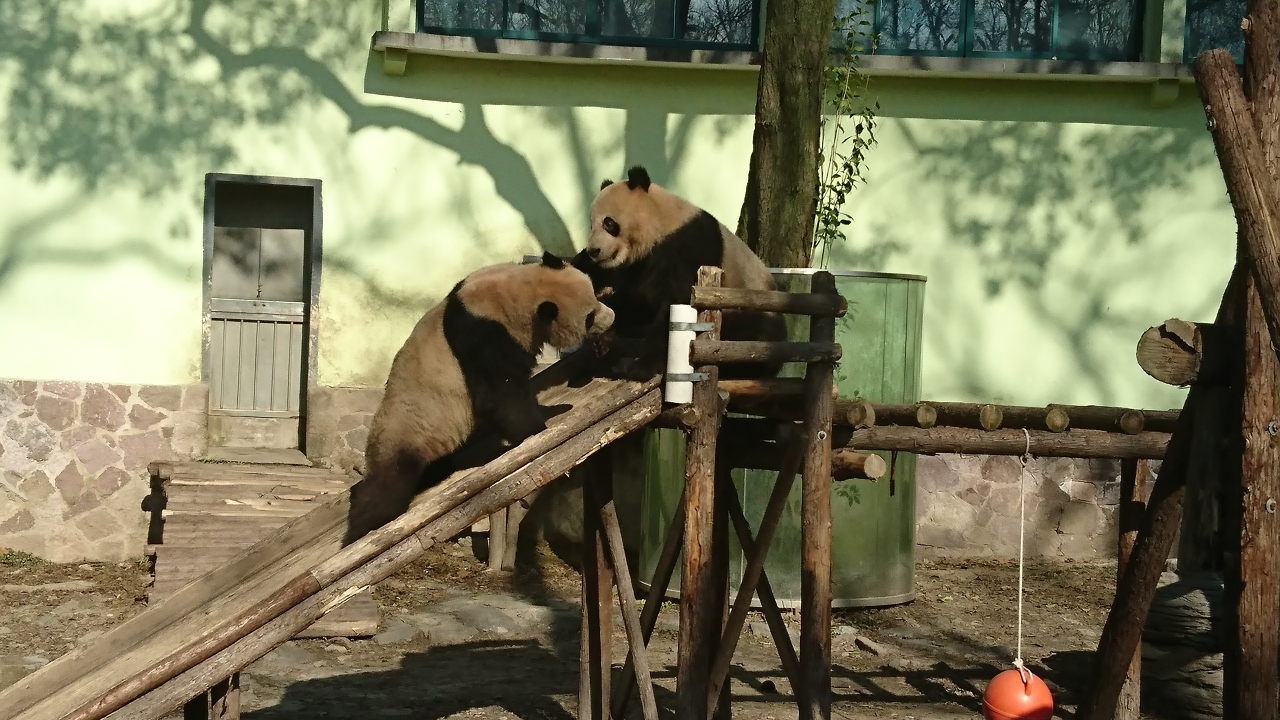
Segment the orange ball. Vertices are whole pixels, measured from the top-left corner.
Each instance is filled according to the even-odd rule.
[[[1025,669],[1025,678],[1016,668],[998,674],[989,684],[983,697],[983,708],[985,720],[1048,720],[1052,717],[1054,706],[1050,690],[1044,682],[1029,671]]]

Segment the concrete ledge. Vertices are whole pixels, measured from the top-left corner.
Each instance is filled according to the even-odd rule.
[[[538,41],[534,40],[482,38],[433,34],[378,31],[373,34],[372,49],[384,53],[384,71],[391,75],[403,74],[407,54],[463,56],[500,60],[516,60],[559,63],[611,62],[753,71],[759,66],[760,53],[755,51],[694,50],[688,49]],[[871,55],[862,57],[862,66],[867,75],[978,78],[1154,83],[1159,82],[1195,83],[1190,66],[1182,63],[1106,62],[885,55]]]

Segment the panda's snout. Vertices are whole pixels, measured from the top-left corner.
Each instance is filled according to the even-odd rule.
[[[601,249],[597,247],[591,247],[587,249],[587,253],[590,257],[594,259],[598,259],[601,253]]]

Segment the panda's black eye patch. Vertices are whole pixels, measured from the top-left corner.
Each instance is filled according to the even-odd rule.
[[[590,330],[594,323],[594,312],[587,314],[585,321],[585,329]]]
[[[605,217],[602,222],[602,226],[605,231],[612,236],[617,237],[620,233],[620,227],[616,220],[611,217]]]

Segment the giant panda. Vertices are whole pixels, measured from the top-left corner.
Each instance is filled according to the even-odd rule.
[[[759,257],[738,237],[706,211],[652,182],[644,166],[632,166],[625,182],[603,181],[590,209],[591,228],[587,247],[571,260],[573,265],[590,275],[601,300],[615,310],[611,347],[602,350],[604,375],[641,381],[664,371],[670,304],[688,304],[699,266],[715,266],[723,268],[722,287],[775,291],[774,278]],[[783,316],[775,313],[725,310],[722,314],[721,340],[785,341],[788,334]],[[721,364],[719,376],[726,379],[772,377],[778,373],[782,364]],[[627,354],[638,355],[627,366]]]
[[[538,351],[545,343],[566,350],[611,327],[615,313],[597,300],[590,277],[548,252],[539,264],[499,264],[476,269],[453,287],[444,300],[425,312],[393,359],[381,402],[373,417],[367,441],[365,478],[352,487],[347,537],[347,545],[405,512],[415,494],[444,479],[453,470],[480,465],[504,451],[499,439],[513,446],[544,429],[550,409],[540,406],[530,382]]]

